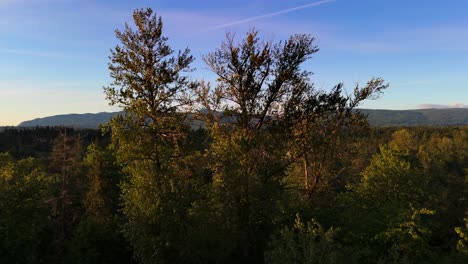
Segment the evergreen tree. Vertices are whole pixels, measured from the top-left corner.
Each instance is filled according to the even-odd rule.
[[[84,164],[87,168],[88,182],[88,189],[84,199],[84,204],[86,215],[95,217],[100,222],[107,222],[111,221],[119,208],[120,192],[120,184],[123,179],[121,169],[118,165],[115,157],[110,149],[103,149],[95,144],[91,144],[87,149],[86,155],[84,159]]]
[[[167,39],[163,34],[163,22],[150,8],[137,10],[133,14],[135,29],[126,24],[124,31],[116,30],[116,36],[122,42],[111,51],[109,68],[113,83],[104,89],[111,104],[123,107],[124,114],[113,119],[110,123],[112,134],[113,146],[116,151],[118,161],[122,166],[127,178],[122,186],[123,212],[125,216],[124,233],[140,259],[144,263],[168,263],[179,262],[181,242],[184,238],[184,220],[187,208],[191,204],[185,192],[188,188],[185,174],[179,171],[177,163],[183,160],[184,155],[181,147],[188,130],[184,122],[186,115],[181,110],[184,104],[183,96],[188,84],[188,79],[183,73],[190,70],[189,65],[194,60],[187,49],[176,54],[167,43]]]
[[[62,261],[65,257],[67,253],[68,242],[70,241],[74,228],[78,223],[83,212],[82,201],[84,190],[83,186],[82,151],[82,143],[79,135],[70,136],[67,128],[62,128],[58,136],[54,141],[53,150],[50,156],[50,166],[49,171],[53,174],[55,194],[49,200],[52,206],[51,215],[52,225],[54,230],[55,238],[53,245],[50,249],[54,251],[49,253],[51,257],[56,259],[56,263]]]
[[[67,262],[74,263],[131,263],[131,253],[118,225],[122,219],[118,213],[120,200],[120,183],[122,179],[121,168],[117,165],[113,153],[108,149],[103,149],[95,144],[91,144],[87,149],[86,155],[84,161],[88,178],[88,182],[87,191],[83,198],[84,214],[81,218],[79,223],[74,230],[73,238],[70,244],[70,251]]]

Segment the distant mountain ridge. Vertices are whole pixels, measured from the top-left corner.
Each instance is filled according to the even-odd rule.
[[[464,125],[468,125],[468,108],[450,108],[446,109],[425,109],[403,110],[389,110],[367,109],[360,109],[361,112],[368,115],[368,120],[371,126],[445,126]]]
[[[373,126],[429,126],[433,125],[440,126],[468,125],[468,108],[453,108],[449,109],[427,109],[405,110],[389,110],[367,109],[358,109],[368,116],[369,123]],[[62,126],[78,128],[98,128],[100,124],[105,124],[114,116],[122,112],[100,112],[102,113],[72,114],[58,115],[25,121],[19,124],[18,127],[54,126]]]
[[[67,114],[51,116],[42,118],[37,118],[32,120],[21,122],[18,127],[55,126],[61,126],[79,128],[98,128],[100,124],[105,124],[110,121],[110,119],[116,115],[121,112],[101,112],[99,113],[71,114]]]

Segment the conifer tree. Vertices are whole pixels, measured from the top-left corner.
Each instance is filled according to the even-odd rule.
[[[52,213],[51,218],[56,234],[56,238],[54,242],[55,251],[53,255],[58,259],[62,259],[66,255],[67,244],[71,237],[73,228],[75,227],[82,213],[82,209],[81,204],[83,192],[83,187],[81,169],[82,147],[81,139],[79,135],[73,136],[69,135],[67,128],[61,128],[59,135],[54,141],[53,150],[49,158],[51,167],[50,170],[53,173],[55,189],[55,196],[48,200],[52,203]]]
[[[91,144],[87,149],[86,155],[84,159],[84,163],[87,168],[88,180],[88,189],[84,199],[84,206],[87,215],[96,218],[98,222],[105,223],[110,221],[117,212],[118,208],[120,189],[119,184],[122,179],[121,168],[116,164],[115,157],[111,151],[111,150],[101,148],[95,144]]]
[[[180,223],[185,210],[182,191],[179,187],[184,184],[180,179],[184,174],[176,172],[176,163],[182,159],[180,144],[186,136],[185,114],[180,110],[184,105],[183,95],[188,85],[188,78],[183,73],[191,70],[189,66],[193,59],[188,49],[175,53],[167,43],[167,39],[163,34],[163,24],[161,19],[149,8],[134,11],[133,16],[135,27],[126,24],[124,31],[116,30],[116,36],[121,43],[111,51],[109,69],[113,82],[104,89],[111,105],[120,106],[125,113],[111,120],[110,127],[112,134],[113,146],[117,154],[117,158],[128,178],[122,188],[123,212],[127,220],[124,226],[124,233],[143,263],[154,263],[177,262],[178,249],[178,239],[183,239],[181,233],[184,225]]]

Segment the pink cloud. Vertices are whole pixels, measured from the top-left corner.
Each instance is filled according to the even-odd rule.
[[[456,108],[468,108],[468,106],[467,104],[459,103],[453,103],[449,104],[419,104],[417,107],[420,109],[439,109]]]

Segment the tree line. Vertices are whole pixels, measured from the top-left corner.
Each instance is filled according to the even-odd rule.
[[[111,51],[109,69],[113,82],[104,88],[109,103],[125,110],[102,128],[105,135],[83,140],[82,131],[51,129],[54,140],[42,146],[40,158],[10,147],[19,145],[11,141],[2,151],[14,149],[17,153],[0,153],[0,262],[12,263],[323,263],[463,263],[468,257],[468,212],[466,203],[468,167],[468,127],[426,128],[372,128],[356,107],[365,100],[377,99],[388,86],[381,78],[374,78],[346,94],[342,83],[327,91],[316,89],[311,81],[311,72],[303,69],[303,64],[319,51],[310,35],[294,35],[285,41],[271,42],[262,40],[257,31],[251,30],[239,41],[229,33],[219,48],[202,58],[217,78],[213,83],[187,78],[194,58],[188,49],[176,52],[167,44],[162,21],[151,9],[139,9],[133,13],[134,25],[115,32],[120,43]],[[32,137],[38,139],[44,130],[37,127]],[[0,136],[15,134],[10,130],[6,130]],[[199,129],[192,129],[194,123],[201,124]]]

